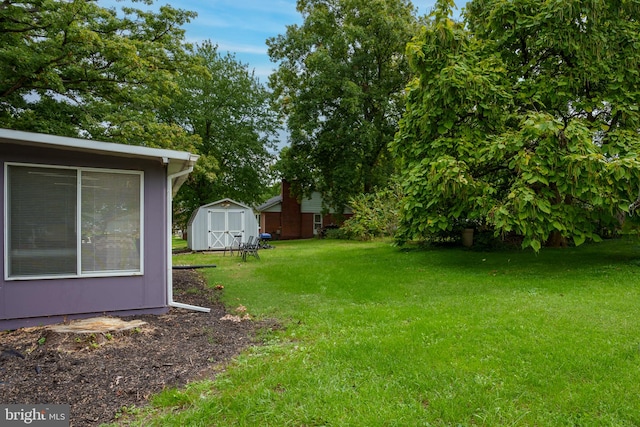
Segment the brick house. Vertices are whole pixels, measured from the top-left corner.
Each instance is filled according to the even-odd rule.
[[[270,233],[274,239],[301,239],[312,238],[317,235],[322,228],[332,225],[339,225],[346,219],[352,216],[352,211],[346,207],[341,218],[333,212],[323,213],[323,202],[321,193],[313,192],[310,198],[306,198],[299,201],[291,195],[291,187],[289,182],[283,180],[281,186],[281,194],[268,200],[256,209],[260,216],[260,229],[262,233]]]

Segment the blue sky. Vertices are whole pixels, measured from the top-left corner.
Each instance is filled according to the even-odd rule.
[[[296,10],[296,0],[155,0],[154,8],[169,3],[174,8],[190,10],[198,13],[198,17],[185,26],[187,41],[194,43],[210,40],[219,46],[220,52],[232,52],[239,61],[250,66],[262,83],[267,83],[267,76],[276,68],[276,64],[270,62],[267,52],[266,39],[285,33],[287,25],[302,24],[302,17]],[[132,2],[126,0],[98,0],[98,4],[104,7],[114,7],[118,9]],[[418,7],[421,14],[429,12],[436,1],[432,0],[414,0],[413,3]],[[144,9],[149,7],[141,3],[135,3],[136,8]]]

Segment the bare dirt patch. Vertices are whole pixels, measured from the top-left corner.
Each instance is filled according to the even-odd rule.
[[[241,307],[237,311],[227,312],[219,299],[222,289],[209,287],[195,270],[174,270],[174,295],[176,300],[188,304],[210,307],[211,313],[205,313],[173,308],[164,316],[136,316],[125,320],[142,320],[145,324],[125,331],[96,333],[60,333],[42,327],[0,332],[0,404],[69,404],[71,408],[71,426],[93,426],[112,421],[120,408],[145,405],[149,397],[167,387],[180,387],[194,380],[212,376],[229,360],[248,346],[256,343],[255,332],[263,328],[278,328],[274,322],[255,323]]]

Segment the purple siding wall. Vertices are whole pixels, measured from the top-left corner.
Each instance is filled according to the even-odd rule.
[[[167,277],[166,252],[166,173],[162,162],[115,156],[102,156],[65,150],[45,149],[9,144],[0,144],[0,199],[4,205],[4,173],[5,162],[19,162],[35,164],[101,168],[144,171],[144,243],[143,276],[5,281],[4,262],[0,266],[0,330],[56,322],[64,318],[86,317],[97,314],[138,314],[167,312],[168,306],[166,285]],[[0,232],[0,252],[4,261],[4,227]],[[0,212],[4,219],[4,206]]]

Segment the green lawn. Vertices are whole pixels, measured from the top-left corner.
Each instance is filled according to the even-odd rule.
[[[172,248],[175,250],[186,250],[188,246],[187,241],[179,238],[175,236],[172,236]]]
[[[261,260],[250,259],[245,264],[235,258],[203,254],[174,256],[175,264],[217,264],[219,268],[204,270],[211,285],[223,284],[225,302],[232,307],[242,303],[255,318],[277,318],[286,328],[281,331],[263,333],[264,345],[248,350],[214,381],[196,383],[184,390],[167,390],[153,399],[155,409],[142,415],[140,425],[179,426],[443,426],[456,425],[519,426],[640,426],[640,241],[627,239],[562,250],[543,250],[537,255],[529,251],[477,252],[460,249],[400,250],[386,242],[304,241],[276,243],[276,249],[260,251]]]

